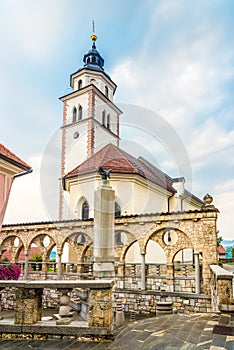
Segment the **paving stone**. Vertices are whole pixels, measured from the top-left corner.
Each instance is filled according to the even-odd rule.
[[[234,348],[234,340],[230,341],[227,341],[226,344],[226,350],[233,350]]]
[[[226,336],[224,335],[216,335],[216,333],[213,337],[212,346],[223,347],[225,346],[226,342]]]
[[[72,339],[36,340],[11,340],[7,339],[3,340],[0,339],[0,350],[58,350],[196,350],[214,350],[221,349],[234,350],[234,337],[226,334],[213,334],[213,328],[218,325],[227,328],[231,328],[231,318],[226,315],[219,316],[210,314],[188,315],[178,315],[162,316],[159,318],[154,318],[127,324],[126,328],[122,328],[116,331],[116,336],[114,341],[96,342],[84,342]]]

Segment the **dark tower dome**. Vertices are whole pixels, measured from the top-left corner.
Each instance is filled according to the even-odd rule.
[[[96,42],[97,38],[96,34],[92,34],[91,36],[92,42],[93,42],[92,47],[88,52],[88,53],[84,55],[83,59],[84,65],[84,67],[92,70],[103,71],[104,71],[104,67],[103,69],[104,64],[104,60],[99,53],[96,48]]]

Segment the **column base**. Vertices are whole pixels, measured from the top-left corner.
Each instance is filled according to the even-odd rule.
[[[114,277],[115,275],[114,262],[94,262],[93,267],[93,276],[96,277],[102,278],[103,277]]]

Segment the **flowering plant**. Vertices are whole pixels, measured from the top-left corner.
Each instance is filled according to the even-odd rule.
[[[2,265],[1,263],[0,268],[0,280],[18,280],[19,276],[20,276],[21,272],[20,266],[15,264],[10,264]]]

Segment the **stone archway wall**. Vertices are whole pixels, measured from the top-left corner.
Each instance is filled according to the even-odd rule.
[[[209,265],[213,264],[217,264],[217,236],[216,232],[217,208],[210,206],[198,211],[193,211],[181,213],[167,213],[144,215],[139,215],[115,218],[115,231],[124,231],[127,235],[127,242],[121,247],[115,247],[115,251],[116,257],[120,264],[124,262],[125,255],[129,247],[134,241],[138,241],[141,250],[141,254],[145,254],[147,243],[151,238],[163,247],[166,253],[168,263],[172,262],[174,254],[181,249],[186,248],[192,248],[196,254],[202,254],[203,260],[203,274],[204,292],[210,295],[209,279],[210,281],[210,272]],[[61,254],[64,243],[74,234],[81,231],[88,238],[86,244],[82,248],[78,261],[82,262],[84,254],[91,242],[93,242],[93,219],[85,221],[77,220],[54,222],[11,225],[4,225],[1,232],[0,239],[0,248],[8,236],[19,237],[26,251],[28,250],[32,241],[38,236],[47,235],[53,238],[53,242],[57,248],[57,252]],[[167,247],[163,241],[163,233],[169,229],[174,229],[178,234],[178,241],[173,247]]]

